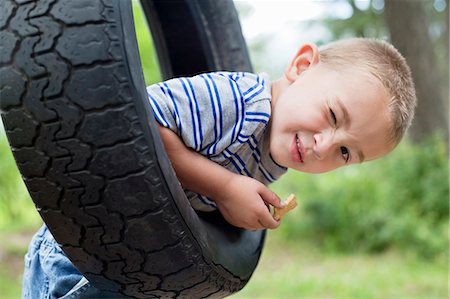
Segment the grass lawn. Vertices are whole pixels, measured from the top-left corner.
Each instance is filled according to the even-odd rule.
[[[425,299],[442,298],[447,298],[447,261],[425,261],[394,251],[379,255],[349,255],[325,254],[310,244],[286,242],[278,237],[276,231],[269,232],[266,245],[259,265],[248,285],[240,292],[230,297],[234,299],[245,298],[316,298],[325,299],[340,298],[365,299],[378,298],[382,299],[421,298]],[[20,298],[21,278],[23,266],[23,256],[34,230],[27,229],[26,231],[9,230],[0,232],[0,263],[0,299]]]
[[[240,292],[230,298],[318,298],[322,299],[341,298],[365,299],[378,298],[382,299],[421,298],[425,299],[440,298],[448,298],[447,277],[448,262],[443,257],[441,261],[424,261],[400,252],[393,251],[379,255],[354,254],[350,255],[324,254],[311,245],[304,244],[288,245],[277,237],[276,232],[269,232],[267,243],[258,267],[248,285]]]

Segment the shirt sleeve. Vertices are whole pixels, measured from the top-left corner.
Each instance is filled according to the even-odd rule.
[[[172,130],[182,139],[185,145],[208,157],[218,155],[237,141],[244,142],[258,126],[266,125],[270,117],[270,91],[268,80],[259,75],[244,73],[217,72],[203,74],[187,78],[176,78],[147,87],[148,95],[155,117],[159,124]]]

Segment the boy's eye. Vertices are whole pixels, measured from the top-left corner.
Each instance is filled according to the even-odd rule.
[[[335,114],[333,110],[331,108],[329,109],[332,121],[334,125],[337,123],[337,119]]]
[[[349,151],[347,147],[341,146],[340,148],[341,154],[346,163],[349,161],[350,155]]]

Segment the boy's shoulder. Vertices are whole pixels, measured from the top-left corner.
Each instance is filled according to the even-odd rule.
[[[234,88],[236,88],[242,98],[246,104],[262,100],[271,100],[271,82],[267,73],[258,73],[258,74],[247,72],[213,72],[214,76],[224,77],[233,82]]]
[[[225,77],[234,81],[240,85],[251,84],[252,86],[256,84],[260,84],[264,86],[270,86],[270,81],[269,77],[267,73],[261,73],[241,72],[217,71],[219,72],[214,72],[208,73],[212,75]]]

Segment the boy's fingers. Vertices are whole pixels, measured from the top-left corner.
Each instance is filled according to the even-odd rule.
[[[269,229],[273,229],[277,228],[280,224],[280,221],[275,220],[272,215],[268,210],[265,214],[260,217],[259,222],[263,227]]]
[[[274,229],[278,227],[280,225],[280,221],[274,219],[271,212],[267,209],[263,209],[259,214],[258,221],[263,227],[263,228]]]
[[[282,208],[284,205],[281,200],[275,193],[265,186],[262,187],[260,194],[265,203],[273,206],[278,208]]]

